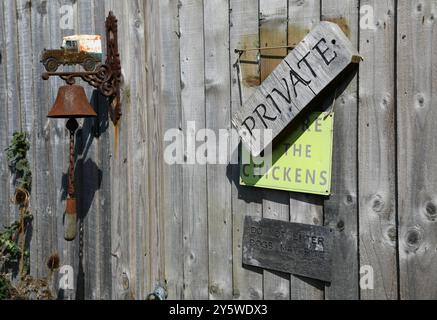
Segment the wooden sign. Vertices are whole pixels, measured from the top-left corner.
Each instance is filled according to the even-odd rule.
[[[301,122],[292,125],[289,135],[285,136],[275,143],[272,156],[272,164],[263,170],[264,174],[260,175],[254,169],[263,167],[265,165],[261,159],[250,157],[249,151],[242,145],[242,159],[250,159],[250,163],[240,163],[240,184],[246,186],[315,194],[328,196],[331,192],[332,155],[333,145],[333,133],[334,113],[322,112],[313,112]]]
[[[358,63],[362,60],[356,49],[337,24],[329,22],[321,22],[283,61],[262,84],[234,116],[232,121],[247,148],[254,157],[259,156],[264,149],[281,133],[298,114],[307,106],[352,63]]]
[[[292,223],[267,219],[258,219],[247,216],[245,222],[243,240],[243,264],[251,266],[283,272],[320,280],[327,282],[331,282],[332,267],[331,264],[331,254],[333,247],[333,230],[325,227]]]

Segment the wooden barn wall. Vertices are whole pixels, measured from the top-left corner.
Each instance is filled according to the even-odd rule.
[[[59,254],[62,265],[70,265],[74,268],[75,290],[59,291],[59,295],[66,299],[143,299],[158,285],[166,286],[170,299],[400,299],[437,298],[437,146],[436,111],[437,73],[436,0],[422,0],[119,0],[1,0],[0,5],[0,224],[5,225],[17,219],[17,211],[10,200],[14,190],[4,151],[14,131],[21,130],[29,134],[31,143],[30,158],[34,175],[31,208],[34,217],[31,247],[31,274],[40,277],[48,277],[57,293],[60,274],[49,274],[46,264],[50,255]],[[235,48],[295,45],[321,20],[329,20],[339,24],[364,57],[359,72],[335,103],[336,113],[333,172],[333,194],[330,198],[293,193],[239,187],[239,168],[235,165],[167,165],[164,161],[166,130],[175,129],[185,136],[192,130],[186,123],[194,121],[196,128],[231,129],[231,115],[280,61],[261,58],[260,65],[241,65],[241,91],[238,79]],[[73,243],[63,241],[63,213],[65,206],[68,139],[64,121],[45,118],[62,82],[58,80],[42,81],[39,54],[45,48],[58,48],[63,36],[78,33],[104,34],[104,19],[111,9],[119,19],[119,37],[124,80],[122,90],[123,118],[116,128],[108,119],[105,100],[87,86],[87,94],[99,114],[98,120],[85,120],[77,138],[77,178],[81,232]],[[333,258],[334,281],[330,285],[286,274],[242,267],[242,245],[243,219],[246,214],[296,222],[330,226],[338,231]],[[60,7],[71,4],[75,9],[74,30],[59,29]],[[374,268],[375,289],[360,290],[360,269],[367,264]],[[375,29],[360,28],[360,6],[372,5],[375,15]],[[274,49],[266,54],[285,55],[287,49]],[[244,54],[244,60],[256,60],[255,51]],[[229,152],[228,161],[238,159],[238,152]],[[228,151],[236,150],[235,141],[229,140]]]

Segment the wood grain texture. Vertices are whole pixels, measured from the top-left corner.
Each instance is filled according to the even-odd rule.
[[[161,78],[159,91],[160,103],[158,112],[162,113],[162,130],[182,129],[181,100],[180,53],[179,31],[179,9],[177,0],[159,1],[159,20],[160,24],[159,55],[162,59],[161,72]],[[183,186],[182,167],[178,166],[165,164],[163,171],[164,195],[172,195],[163,197],[164,205],[164,212],[160,213],[164,216],[165,249],[165,259],[164,263],[165,273],[164,278],[170,300],[183,299],[184,268],[183,243],[183,227],[182,223],[183,215]],[[183,153],[183,146],[179,146],[179,152]]]
[[[159,208],[154,197],[156,193],[149,193],[149,183],[156,185],[156,175],[155,170],[159,171],[159,167],[153,171],[149,171],[148,161],[150,138],[158,140],[159,136],[148,134],[147,117],[148,97],[147,92],[146,61],[146,49],[144,27],[145,20],[144,15],[144,1],[136,0],[126,2],[128,15],[128,31],[131,50],[125,57],[126,63],[131,65],[130,74],[125,75],[130,83],[130,97],[131,107],[129,117],[131,123],[129,127],[129,147],[127,156],[131,158],[132,162],[128,172],[131,176],[132,208],[132,223],[127,231],[135,230],[135,235],[130,234],[135,252],[130,258],[131,268],[131,282],[135,289],[134,299],[145,299],[146,295],[152,290],[159,275],[160,248],[161,244],[159,233],[154,228],[160,229],[160,221],[157,211],[152,211],[151,207]],[[138,60],[140,68],[129,62]],[[153,70],[154,65],[150,65],[148,70]],[[150,157],[151,164],[156,160]],[[143,227],[148,224],[148,228]]]
[[[170,299],[198,298],[209,299],[436,299],[436,246],[436,131],[434,127],[436,91],[435,20],[437,5],[434,1],[382,0],[288,0],[262,1],[245,0],[81,1],[5,0],[0,2],[0,188],[0,225],[12,223],[18,213],[10,198],[14,191],[4,149],[8,145],[14,131],[23,130],[30,134],[33,183],[32,212],[35,216],[31,246],[31,275],[49,278],[55,295],[62,299],[144,299],[156,285],[166,286]],[[365,58],[360,68],[359,87],[355,77],[336,102],[333,196],[329,199],[306,195],[248,188],[239,186],[238,137],[232,137],[229,147],[232,152],[229,166],[169,165],[163,162],[164,136],[169,128],[187,136],[187,121],[196,121],[196,128],[231,129],[231,114],[238,111],[280,60],[266,59],[263,55],[282,55],[282,50],[265,51],[257,64],[257,51],[247,51],[240,57],[233,50],[285,44],[297,45],[320,20],[320,12],[322,19],[337,23]],[[120,47],[124,79],[122,91],[123,118],[115,129],[106,114],[106,100],[84,84],[89,98],[99,114],[98,120],[82,121],[77,143],[77,180],[84,223],[84,260],[79,262],[79,238],[70,244],[63,240],[68,137],[63,120],[46,120],[46,114],[53,104],[62,80],[42,81],[39,54],[43,48],[57,48],[65,35],[80,33],[104,33],[104,19],[112,9],[119,20]],[[340,235],[335,241],[333,283],[326,288],[318,281],[264,271],[242,265],[243,220],[246,215],[319,225],[325,224],[336,229]],[[75,290],[58,290],[60,274],[47,272],[47,258],[54,253],[60,254],[61,264],[74,267]],[[376,29],[359,29],[359,5],[370,5],[374,7]],[[359,266],[373,266],[375,279],[375,290],[359,290]],[[59,29],[62,5],[72,5],[75,11],[73,30]]]
[[[398,76],[397,82],[398,88],[398,149],[399,232],[400,282],[400,299],[437,299],[436,282],[436,249],[437,245],[436,204],[436,176],[435,159],[437,150],[436,137],[436,128],[433,120],[437,115],[435,107],[437,82],[437,68],[435,16],[437,12],[437,6],[435,1],[398,1],[398,42],[397,46]]]
[[[53,79],[44,85],[47,87],[47,95],[43,103],[43,97],[35,97],[37,104],[39,99],[42,99],[38,102],[46,105],[41,105],[38,112],[38,119],[44,127],[42,134],[39,141],[37,140],[37,148],[41,148],[42,153],[45,147],[47,153],[44,158],[47,163],[48,174],[46,171],[44,178],[41,174],[42,180],[37,179],[34,183],[42,183],[47,190],[48,199],[39,199],[42,212],[41,215],[47,214],[49,230],[44,231],[56,239],[49,251],[53,250],[50,254],[58,254],[63,265],[73,265],[73,253],[66,249],[68,245],[63,238],[64,228],[63,217],[65,210],[65,196],[63,191],[64,179],[64,175],[67,171],[67,136],[65,128],[65,121],[51,121],[45,118],[51,107],[53,106],[59,87],[63,82],[59,79]],[[34,25],[40,23],[44,31],[44,19],[47,19],[48,29],[46,41],[37,45],[49,48],[55,48],[59,47],[59,42],[66,31],[59,28],[60,15],[59,14],[60,6],[68,2],[64,1],[63,3],[57,3],[46,7],[48,17],[44,18],[44,10],[41,10],[40,17],[32,19]],[[44,275],[47,271],[44,259],[48,258],[33,253],[44,243],[44,236],[43,232],[35,231],[31,245],[31,268],[35,274],[39,273]],[[59,290],[59,275],[54,273],[51,280],[52,290],[58,295],[60,299],[73,299],[75,295],[73,290],[69,290],[65,292]],[[34,69],[39,72],[34,73],[35,89],[42,85],[40,72],[41,68],[39,60],[39,52],[34,53]],[[40,30],[32,28],[33,37],[44,37],[36,34]],[[39,260],[34,261],[33,255]],[[41,82],[37,85],[36,81]],[[40,49],[36,48],[35,51]]]
[[[19,75],[16,71],[17,66],[19,68],[18,51],[17,9],[15,1],[10,0],[3,3],[4,32],[6,44],[4,53],[6,57],[6,75],[7,93],[5,103],[7,107],[7,120],[8,118],[7,137],[8,143],[12,138],[14,131],[21,131],[21,109],[19,87]],[[8,224],[13,223],[17,216],[16,209],[10,200],[8,200],[4,205],[8,207],[9,215],[6,220]],[[8,186],[7,184],[9,199],[14,193],[13,180],[11,176],[9,176]]]
[[[149,186],[148,147],[147,107],[146,62],[144,3],[139,1],[107,3],[107,12],[111,7],[119,20],[119,32],[120,48],[124,48],[121,54],[123,78],[122,98],[123,110],[122,122],[113,129],[113,143],[111,147],[114,153],[112,160],[111,167],[115,172],[111,183],[112,193],[118,203],[111,207],[113,214],[112,226],[117,230],[112,236],[113,241],[112,245],[113,255],[115,259],[112,272],[116,280],[113,294],[122,299],[144,299],[149,293],[154,281],[151,276],[156,272],[153,256],[157,254],[154,249],[159,243],[159,239],[152,238],[151,233],[153,227],[150,223],[152,218],[149,211],[149,197],[148,190]],[[131,63],[138,60],[138,64]]]
[[[98,115],[98,123],[95,124],[97,149],[97,155],[96,164],[98,169],[99,191],[96,195],[96,203],[98,208],[99,214],[96,224],[97,229],[99,230],[96,247],[98,259],[96,259],[96,267],[99,271],[97,280],[98,286],[98,290],[96,296],[106,300],[112,298],[112,286],[107,285],[112,279],[111,261],[112,257],[111,250],[111,193],[110,176],[111,171],[110,162],[111,156],[110,141],[111,137],[109,127],[108,103],[106,98],[98,93],[94,90],[92,99]],[[105,9],[105,1],[95,0],[93,9],[94,15],[95,34],[105,34],[105,21],[108,14]]]
[[[18,67],[16,71],[18,74],[18,85],[21,123],[21,129],[29,134],[29,139],[33,144],[34,134],[33,129],[34,119],[33,96],[33,72],[32,63],[33,65],[32,52],[29,48],[29,44],[32,47],[31,25],[31,12],[32,8],[30,4],[23,0],[17,0],[16,4],[17,8],[16,14],[17,18],[18,53]],[[28,154],[29,161],[32,163],[34,156],[31,150]]]
[[[365,60],[360,67],[360,78],[359,149],[359,220],[360,232],[359,236],[360,266],[372,266],[374,273],[374,290],[361,289],[361,299],[397,299],[398,290],[397,277],[396,234],[396,227],[395,160],[396,155],[395,128],[395,83],[394,78],[395,30],[394,1],[365,1],[360,4],[374,7],[376,29],[362,29],[360,36],[360,54],[364,56]]]
[[[95,161],[98,161],[97,144],[95,134],[97,131],[95,126],[98,122],[94,119],[84,119],[81,128],[76,136],[76,157],[77,161],[75,181],[77,187],[78,215],[79,224],[78,237],[80,242],[81,232],[81,223],[83,224],[84,252],[84,258],[79,268],[83,268],[83,278],[79,273],[78,280],[78,288],[76,296],[85,299],[92,299],[98,297],[99,284],[98,281],[100,271],[96,262],[99,260],[98,249],[99,245],[98,238],[101,231],[97,226],[97,222],[100,215],[100,211],[97,201],[99,185],[99,178],[98,167]],[[77,24],[76,31],[80,34],[94,34],[95,30],[94,11],[93,12],[94,1],[77,2]],[[79,242],[76,241],[74,261],[77,261],[81,250]],[[85,89],[88,99],[91,99],[94,89],[90,86],[86,86]]]
[[[231,300],[233,295],[232,288],[232,235],[231,182],[227,176],[227,165],[230,161],[230,138],[226,145],[228,150],[219,150],[212,162],[207,165],[207,191],[208,213],[209,269],[209,299],[214,300]],[[230,110],[231,106],[230,85],[229,24],[229,0],[212,0],[204,2],[205,68],[206,128],[212,129],[218,138],[221,130],[230,129]],[[215,161],[223,157],[220,153],[228,151],[224,163],[217,165]],[[214,154],[210,152],[211,158]]]
[[[187,160],[183,168],[183,206],[184,258],[184,299],[205,299],[209,298],[208,287],[208,260],[209,252],[207,236],[208,229],[207,186],[207,171],[205,166],[197,164],[194,151],[196,146],[195,137],[198,130],[204,128],[206,123],[205,104],[205,89],[204,22],[204,3],[200,0],[181,0],[179,14],[180,20],[180,52],[182,89],[181,90],[182,124],[187,142],[186,156]]]
[[[260,47],[277,47],[286,46],[287,42],[287,15],[288,3],[284,0],[261,0],[259,9],[260,13]],[[263,190],[263,217],[268,218],[289,221],[290,208],[289,207],[289,194],[283,191]],[[263,281],[264,299],[271,300],[288,300],[290,296],[290,278],[289,274],[265,270]],[[261,81],[264,81],[275,69],[281,61],[281,59],[272,59],[271,56],[285,57],[287,54],[287,49],[275,49],[260,51],[261,56],[266,56],[266,58],[261,58],[260,63],[260,69]]]
[[[239,162],[239,140],[233,137],[231,146],[232,154],[231,164],[232,194],[233,253],[233,293],[234,299],[249,300],[255,299],[258,300],[263,298],[263,273],[258,270],[244,267],[242,263],[242,248],[243,228],[244,216],[249,215],[258,217],[262,217],[262,190],[257,190],[241,187],[239,183],[240,173],[239,165],[233,165]],[[231,63],[237,63],[239,55],[232,51],[236,48],[250,48],[259,46],[259,30],[258,21],[259,9],[256,1],[244,0],[230,0],[230,35]],[[238,72],[238,63],[232,70],[231,107],[233,113],[241,108],[242,101],[254,91],[254,85],[259,85],[260,81],[260,75],[257,67],[252,65],[241,64],[240,75]],[[241,58],[247,60],[256,60],[256,52],[245,53]]]
[[[9,193],[9,167],[7,161],[6,153],[2,151],[8,147],[9,143],[8,125],[9,125],[8,117],[7,90],[8,87],[7,82],[7,71],[6,36],[4,22],[5,2],[0,2],[0,15],[1,19],[0,24],[0,99],[3,103],[0,113],[0,189],[0,225],[7,225],[9,218],[9,207],[8,202],[10,198]]]
[[[129,130],[132,106],[131,99],[130,77],[132,70],[132,65],[129,61],[131,46],[129,40],[130,33],[128,21],[124,19],[120,19],[118,27],[118,35],[121,43],[119,44],[120,48],[124,48],[121,58],[123,78],[126,79],[122,87],[122,94],[123,116],[121,120],[116,127],[109,126],[108,130],[112,130],[111,135],[111,145],[112,155],[110,164],[111,168],[111,216],[112,292],[113,299],[125,300],[134,298],[136,284],[131,281],[131,277],[135,276],[131,268],[133,264],[131,259],[135,259],[135,245],[130,241],[134,235],[129,231],[132,224],[132,188],[130,182],[132,178],[129,174],[129,167],[132,163],[132,159],[129,155]],[[112,10],[116,16],[121,17],[128,15],[126,2],[118,1],[105,1],[106,12]]]
[[[334,106],[335,118],[333,161],[333,178],[332,182],[333,188],[331,197],[325,203],[325,224],[339,231],[339,235],[335,241],[335,250],[333,254],[333,281],[325,291],[325,298],[329,300],[344,299],[359,299],[358,252],[358,179],[357,156],[358,148],[357,144],[358,138],[358,108],[357,81],[355,78],[340,97],[338,97]],[[322,15],[321,19],[335,22],[341,27],[354,45],[358,45],[358,26],[356,22],[358,18],[358,1],[354,0],[345,2],[340,0],[323,0],[321,9]]]
[[[32,77],[32,82],[34,93],[32,97],[32,107],[34,111],[34,136],[33,151],[35,155],[34,164],[37,169],[33,171],[33,184],[32,193],[34,196],[32,203],[35,218],[34,222],[38,226],[38,230],[43,230],[43,234],[38,234],[35,238],[31,245],[32,251],[36,252],[31,259],[31,266],[38,267],[31,270],[36,275],[43,277],[48,276],[48,270],[41,270],[38,266],[42,264],[44,259],[48,259],[53,254],[57,253],[57,217],[52,208],[55,207],[57,191],[52,183],[48,182],[49,174],[51,170],[50,137],[50,133],[48,128],[49,122],[46,117],[51,104],[48,84],[41,81],[39,56],[34,54],[31,60],[34,70]],[[40,53],[49,42],[49,26],[47,14],[48,12],[39,6],[40,2],[34,2],[35,7],[31,9],[31,26],[32,50]],[[34,108],[37,104],[40,108]]]
[[[29,48],[29,44],[32,49],[31,16],[32,8],[27,1],[16,1],[16,12],[17,50],[17,66],[9,72],[17,72],[18,77],[17,85],[14,89],[18,96],[18,105],[15,106],[13,112],[17,112],[20,119],[20,129],[15,129],[24,132],[28,135],[28,139],[31,145],[35,145],[36,138],[34,125],[35,121],[33,98],[34,97],[33,76],[33,63],[32,52]],[[35,153],[35,148],[31,148],[27,153],[27,158],[34,176],[37,171]],[[43,258],[47,250],[49,240],[46,234],[46,241],[37,247],[38,252],[37,256],[38,262]],[[34,224],[37,228],[45,231],[44,225],[40,227],[45,217],[44,214],[39,215],[37,210],[37,220]],[[32,204],[37,198],[35,192],[32,192],[31,199]],[[35,191],[39,189],[35,183],[32,187]],[[18,207],[15,207],[14,212],[18,213]]]
[[[145,130],[145,134],[142,134],[143,143],[147,142],[147,154],[142,160],[142,165],[148,167],[148,176],[139,178],[137,188],[144,189],[140,192],[148,197],[147,202],[148,219],[144,222],[149,226],[147,234],[147,238],[143,242],[145,246],[144,250],[149,254],[146,255],[148,272],[145,280],[147,293],[152,292],[156,286],[164,276],[163,263],[163,249],[164,243],[163,236],[165,231],[162,219],[163,211],[163,195],[161,182],[163,174],[163,153],[161,141],[163,140],[161,117],[158,111],[159,105],[159,95],[154,94],[156,88],[160,86],[161,76],[160,46],[151,46],[150,43],[159,43],[160,39],[159,12],[159,4],[155,2],[148,2],[143,3],[144,9],[144,15],[141,17],[149,17],[144,22],[144,32],[145,52],[144,71],[146,74],[146,88],[145,95],[140,98],[144,100],[142,105],[137,105],[145,109],[142,124],[143,128],[136,128],[141,130]],[[149,190],[145,190],[141,180],[147,178]],[[138,25],[141,20],[137,20]]]
[[[161,39],[168,30],[162,30],[160,23],[162,7],[156,2],[146,2],[144,17],[148,17],[145,22],[146,64],[146,70],[147,77],[146,81],[147,89],[146,94],[147,104],[147,134],[145,138],[148,142],[148,167],[149,198],[148,202],[149,220],[147,223],[150,227],[146,246],[150,247],[149,261],[148,292],[152,292],[158,284],[164,287],[165,271],[165,250],[167,249],[165,243],[166,229],[167,225],[166,222],[165,203],[166,199],[164,189],[167,182],[164,178],[165,176],[164,144],[165,126],[164,118],[167,110],[161,110],[162,107],[161,102],[162,97],[159,93],[162,89],[162,78],[166,76],[163,73],[162,67],[167,61],[163,59],[162,52]]]

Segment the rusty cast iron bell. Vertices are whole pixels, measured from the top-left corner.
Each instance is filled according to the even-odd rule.
[[[57,98],[54,105],[52,109],[47,116],[50,118],[82,118],[97,117],[97,115],[88,101],[85,91],[83,87],[78,85],[68,85],[60,87]]]
[[[74,240],[76,238],[77,230],[77,207],[74,183],[75,149],[75,134],[79,126],[76,118],[84,118],[97,117],[97,115],[88,101],[84,88],[77,85],[68,85],[60,87],[54,106],[47,116],[50,118],[64,118],[69,119],[66,126],[70,134],[70,154],[68,180],[68,194],[65,215],[65,229],[64,236],[65,240],[70,241]]]

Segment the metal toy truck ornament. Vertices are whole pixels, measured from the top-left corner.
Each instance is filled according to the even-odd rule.
[[[241,109],[234,115],[232,121],[247,148],[255,158],[259,156],[264,149],[308,106],[337,78],[351,65],[359,63],[362,59],[357,50],[342,31],[338,25],[330,22],[321,22],[317,27],[313,29],[283,61],[245,103]]]
[[[61,49],[53,50],[55,49],[49,50],[45,49],[42,54],[41,61],[48,72],[56,72],[60,65],[81,65],[85,71],[94,72],[98,64],[102,62],[102,44],[100,35],[75,35],[73,36],[64,37]]]

